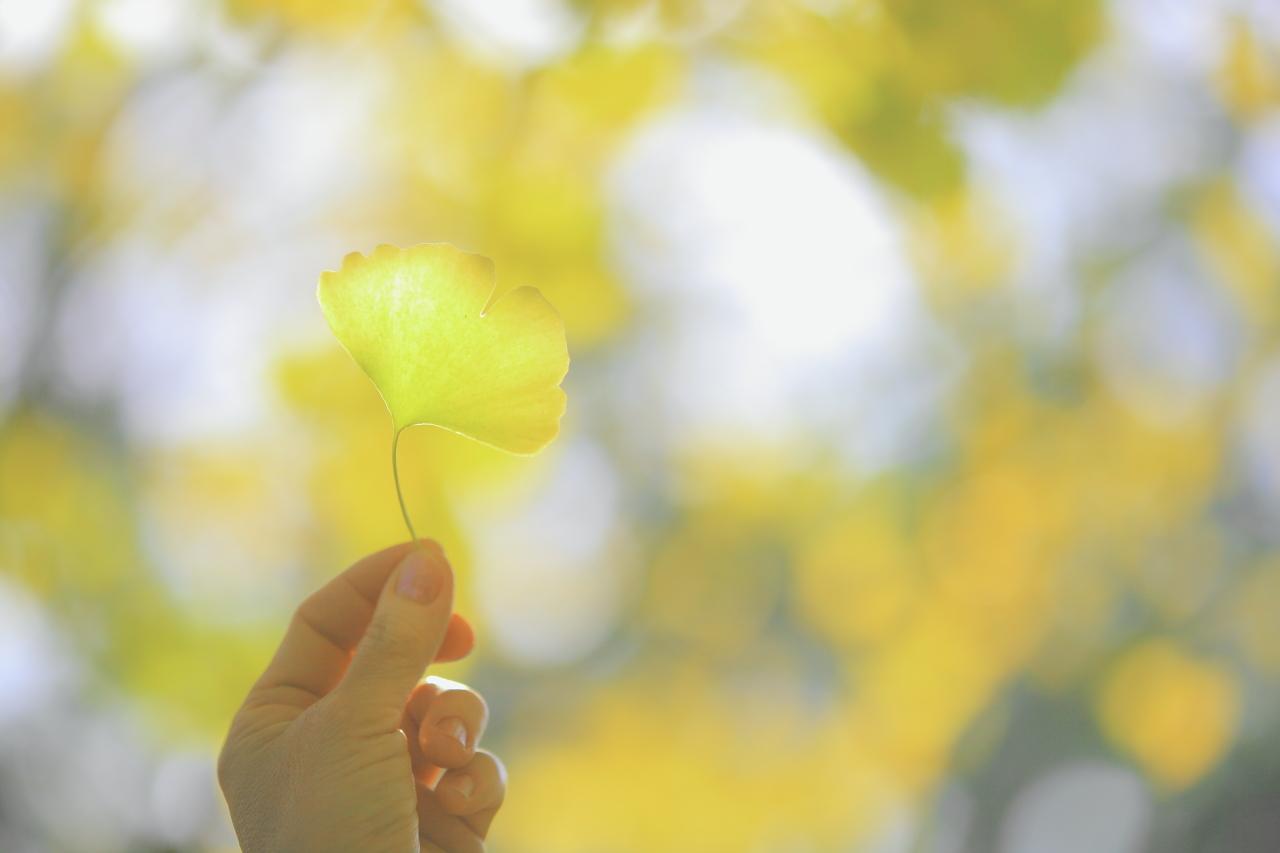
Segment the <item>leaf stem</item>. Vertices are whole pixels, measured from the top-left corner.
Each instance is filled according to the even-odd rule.
[[[398,469],[398,441],[403,430],[402,428],[395,431],[392,444],[392,458],[393,476],[397,497],[402,515],[411,537],[412,541],[416,543],[418,539],[408,512],[401,487]]]

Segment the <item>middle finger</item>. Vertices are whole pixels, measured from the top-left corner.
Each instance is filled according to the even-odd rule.
[[[411,695],[406,709],[412,728],[406,729],[406,734],[415,744],[426,762],[437,767],[453,768],[463,766],[470,762],[487,725],[488,709],[483,699],[467,685],[433,676],[420,683]]]

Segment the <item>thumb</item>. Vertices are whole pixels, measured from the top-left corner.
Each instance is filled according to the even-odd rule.
[[[336,692],[343,703],[350,703],[366,712],[356,715],[388,723],[391,728],[398,726],[408,697],[441,646],[451,616],[453,593],[453,574],[440,546],[433,541],[423,540],[401,560],[384,585],[369,625]]]

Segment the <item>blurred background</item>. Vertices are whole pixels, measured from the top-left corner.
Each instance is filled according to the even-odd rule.
[[[0,0],[0,851],[226,851],[235,847],[212,771],[222,732],[299,599],[356,557],[405,537],[391,480],[389,419],[374,389],[330,336],[313,297],[318,273],[379,242],[449,241],[496,259],[501,289],[535,284],[564,314],[573,358],[562,437],[540,456],[516,459],[431,428],[407,432],[400,458],[415,524],[444,543],[460,574],[460,609],[478,626],[478,653],[445,671],[478,687],[493,707],[490,746],[507,760],[512,785],[491,846],[499,853],[676,851],[869,851],[873,853],[1273,853],[1280,845],[1280,5],[1266,0],[135,0]]]

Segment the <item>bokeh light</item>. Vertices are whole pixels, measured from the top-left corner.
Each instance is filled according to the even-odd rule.
[[[488,744],[507,761],[512,785],[490,846],[511,853],[665,851],[1271,853],[1280,848],[1280,150],[1280,7],[1269,0],[341,0],[0,0],[0,851],[230,851],[236,844],[213,775],[224,727],[304,595],[356,557],[405,537],[390,473],[388,417],[376,392],[328,333],[313,294],[318,273],[375,244],[447,241],[495,259],[501,291],[534,284],[562,311],[573,357],[562,437],[538,457],[512,457],[441,431],[411,430],[400,449],[406,497],[418,527],[443,543],[459,575],[458,608],[476,624],[477,653],[441,671],[481,690],[493,710]]]

